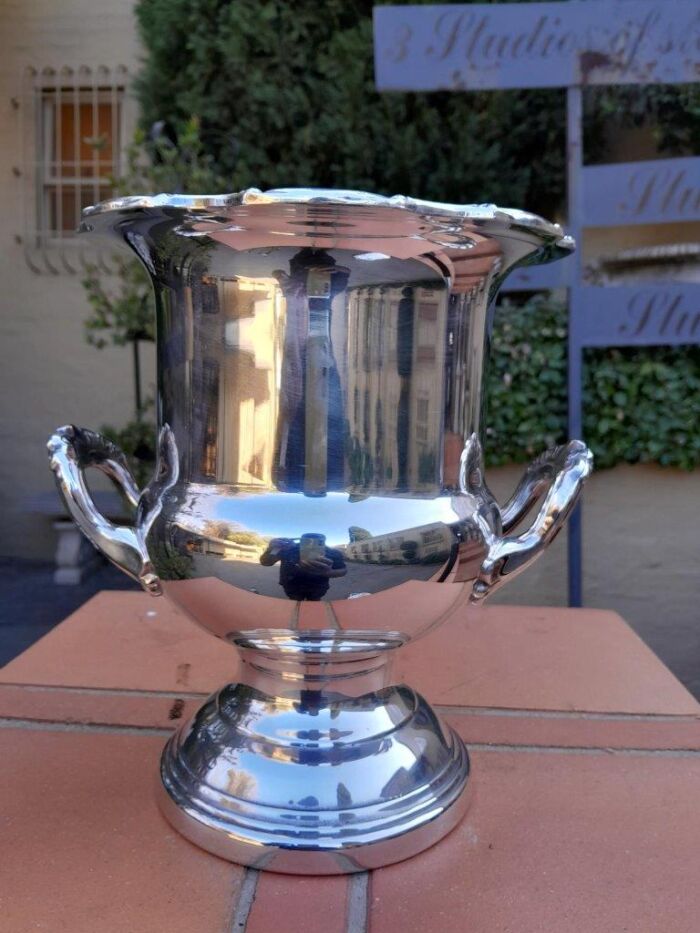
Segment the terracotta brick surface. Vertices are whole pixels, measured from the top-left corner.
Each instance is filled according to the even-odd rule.
[[[410,860],[375,872],[372,879],[371,933],[512,933],[697,933],[700,902],[698,840],[700,836],[700,757],[641,756],[620,754],[478,752],[473,755],[475,800],[465,822],[435,847]]]
[[[37,643],[2,669],[0,676],[1,681],[71,686],[86,686],[135,690],[207,693],[235,678],[238,665],[236,649],[206,632],[181,613],[165,598],[154,598],[145,594],[124,592],[103,592],[94,597]]]
[[[159,728],[168,732],[193,714],[202,704],[205,695],[180,697],[175,694],[154,694],[121,692],[117,690],[87,690],[83,688],[31,686],[0,683],[0,719],[25,720],[48,723],[60,722],[90,725],[121,725],[136,728]]]
[[[419,689],[432,703],[463,706],[647,713],[695,714],[699,705],[616,613],[605,611],[499,606],[455,611],[441,627],[397,653],[393,675]],[[209,692],[235,678],[238,664],[235,649],[196,626],[164,598],[154,599],[142,593],[100,593],[39,642],[0,671],[0,681],[162,691]]]
[[[394,674],[423,692],[432,703],[501,708],[578,710],[641,713],[696,713],[699,707],[695,700],[616,613],[591,609],[571,610],[556,608],[498,606],[481,608],[473,613],[455,613],[441,628],[398,654]]]
[[[232,626],[232,606],[235,606],[236,626],[242,629],[253,629],[261,626],[261,619],[265,620],[264,625],[269,628],[287,628],[291,626],[296,612],[296,604],[284,599],[255,594],[213,577],[202,577],[189,580],[171,581],[167,587],[183,614],[196,618],[206,616],[212,626],[222,637]],[[152,602],[152,609],[163,599]]]
[[[443,716],[458,732],[468,744],[608,748],[666,749],[671,750],[700,749],[700,714],[693,716],[578,714],[491,710],[447,707],[441,710]],[[202,704],[206,694],[181,696],[171,692],[166,693],[48,686],[0,684],[0,720],[49,724],[58,722],[97,726],[123,726],[135,729],[161,730],[164,736],[189,718]]]
[[[176,834],[159,815],[153,797],[159,754],[169,732],[200,705],[207,693],[237,676],[236,650],[198,628],[170,603],[134,593],[102,593],[0,672],[0,932],[15,933],[43,929],[58,933],[303,933],[426,931],[488,933],[697,933],[700,913],[700,809],[700,707],[614,612],[505,607],[471,609],[445,601],[446,624],[399,654],[394,673],[423,692],[471,746],[474,798],[466,820],[448,837],[423,855],[359,878],[303,878],[259,873],[253,897],[250,874],[196,848]],[[334,619],[320,603],[303,606],[303,626],[325,629]],[[362,599],[337,610],[334,623],[357,628]],[[406,605],[407,623],[420,624],[419,599]]]
[[[344,877],[298,877],[262,872],[258,879],[256,894],[248,919],[245,933],[293,933],[344,933],[346,925],[348,878]]]
[[[700,750],[700,716],[639,716],[617,717],[613,715],[564,716],[521,712],[506,715],[490,714],[483,711],[465,709],[457,712],[451,711],[443,712],[443,717],[453,726],[468,745],[544,746],[570,748]]]
[[[171,830],[154,805],[154,783],[163,737],[155,736],[5,729],[0,730],[0,824],[2,828],[2,857],[0,861],[0,929],[5,933],[26,933],[35,929],[56,933],[226,933],[243,870],[202,852]]]
[[[298,603],[298,607],[297,628],[301,630],[325,630],[335,628],[335,619],[331,611],[329,603],[321,602],[306,601]]]
[[[464,586],[441,586],[418,581],[407,581],[398,586],[376,594],[370,598],[339,600],[332,603],[340,627],[344,630],[383,630],[390,628],[411,635],[424,629],[428,620],[436,624],[442,618],[446,618],[464,603],[469,593]]]

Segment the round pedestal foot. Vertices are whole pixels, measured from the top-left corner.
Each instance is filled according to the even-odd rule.
[[[295,700],[267,694],[245,684],[234,684],[212,697],[192,720],[168,742],[162,756],[160,805],[172,825],[195,844],[228,860],[261,869],[300,874],[339,874],[372,869],[408,858],[437,842],[461,820],[468,806],[469,759],[464,744],[453,730],[445,726],[422,698],[407,687],[388,687],[356,698],[304,689]]]

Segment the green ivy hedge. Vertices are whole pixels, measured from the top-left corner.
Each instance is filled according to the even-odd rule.
[[[653,347],[649,348],[611,348],[586,351],[584,359],[584,438],[594,452],[597,468],[609,467],[621,462],[656,462],[689,470],[700,464],[700,347]],[[566,305],[549,297],[539,296],[519,305],[505,299],[497,310],[494,325],[487,402],[487,456],[491,464],[498,465],[526,460],[567,436]]]

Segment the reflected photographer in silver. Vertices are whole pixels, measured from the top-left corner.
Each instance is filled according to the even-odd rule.
[[[291,539],[277,538],[271,540],[267,549],[259,558],[262,566],[272,566],[280,562],[279,582],[288,598],[299,601],[320,601],[329,590],[331,579],[346,576],[347,567],[342,554],[338,549],[327,547],[325,535],[310,533],[301,536],[298,542]]]

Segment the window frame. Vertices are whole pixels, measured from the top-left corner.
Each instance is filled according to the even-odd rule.
[[[71,239],[75,236],[75,229],[64,225],[63,194],[66,189],[73,192],[73,216],[78,219],[86,201],[84,193],[90,191],[89,203],[94,204],[109,197],[113,191],[111,180],[121,173],[124,144],[124,105],[126,94],[126,84],[99,85],[76,82],[71,85],[60,80],[51,83],[39,82],[35,87],[34,223],[37,239],[43,244]],[[107,104],[110,108],[111,138],[111,159],[106,176],[97,147],[91,161],[92,174],[85,175],[82,171],[85,160],[77,159],[83,137],[80,124],[81,108],[86,104],[92,107],[92,131],[99,120],[99,107]],[[66,105],[73,107],[73,161],[63,159],[61,149],[61,125],[63,109]],[[72,165],[75,174],[65,174],[65,167]],[[53,211],[51,202],[52,192],[54,200]],[[58,142],[58,152],[54,151]]]

